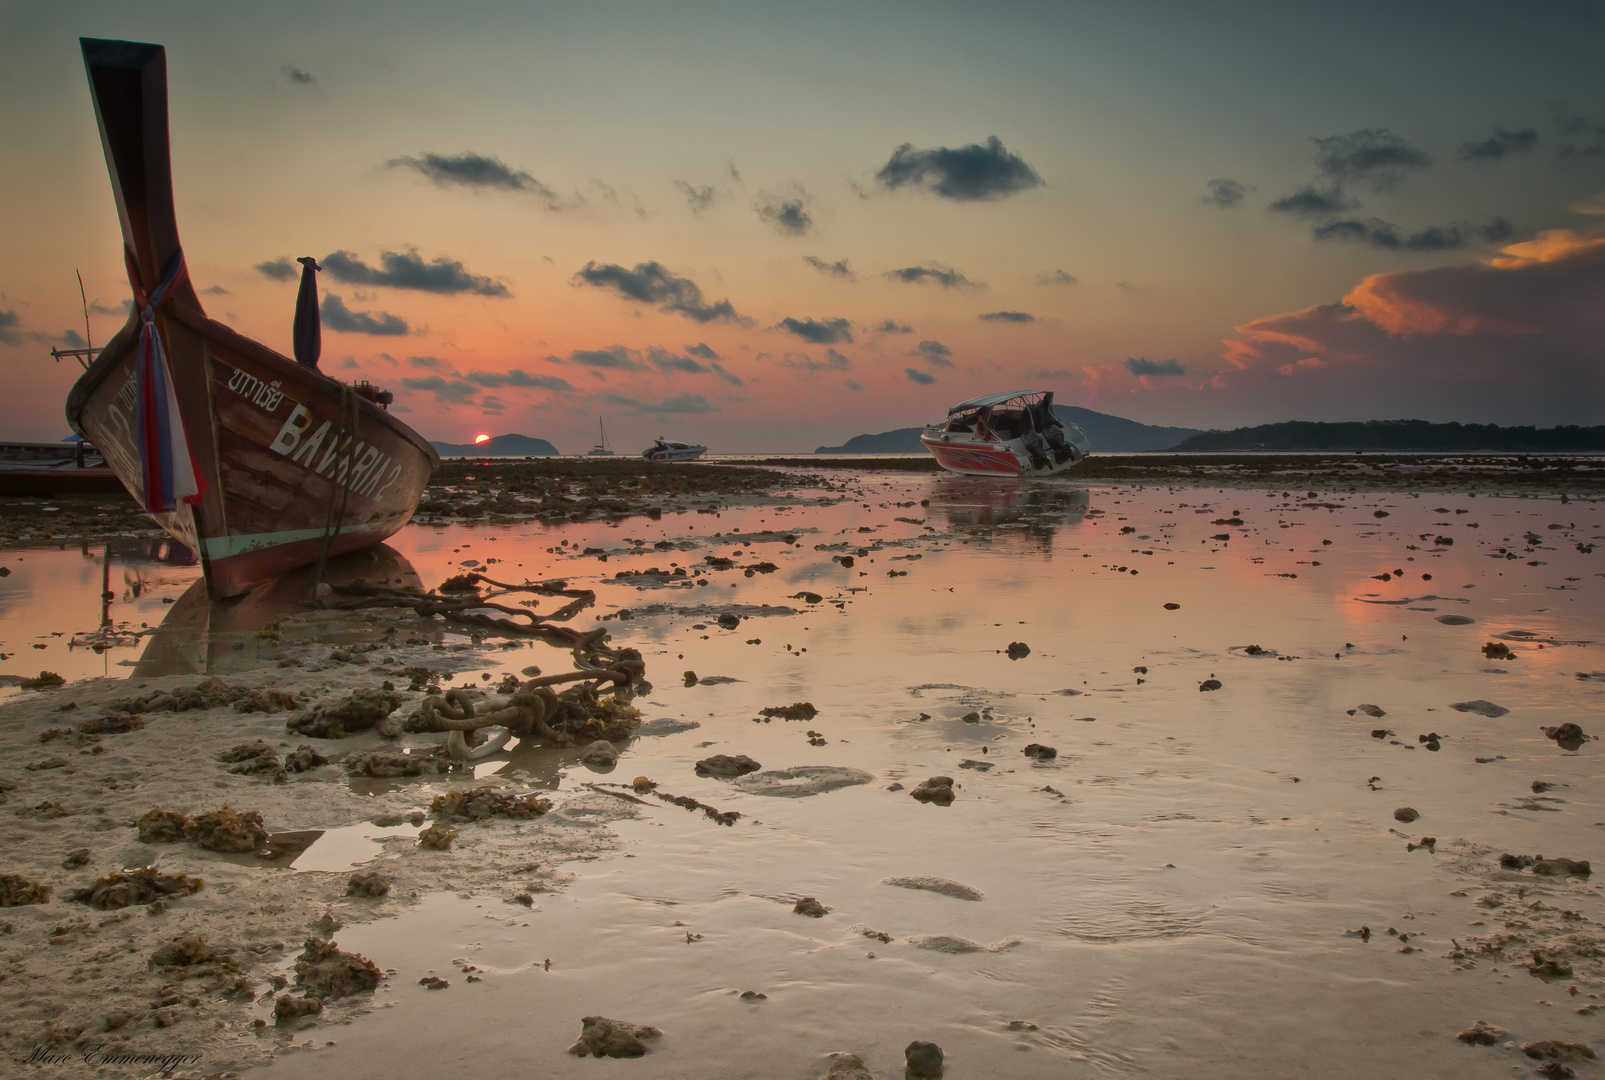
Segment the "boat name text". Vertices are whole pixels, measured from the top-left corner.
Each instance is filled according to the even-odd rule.
[[[333,421],[327,420],[308,435],[315,418],[306,406],[297,404],[271,443],[272,449],[320,475],[328,475],[335,484],[347,486],[351,493],[376,500],[402,477],[403,466],[386,453],[346,432],[333,433]]]

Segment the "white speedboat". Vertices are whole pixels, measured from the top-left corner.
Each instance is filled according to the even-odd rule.
[[[706,453],[707,447],[666,439],[660,436],[655,440],[654,444],[642,453],[642,457],[651,461],[663,462],[692,461]]]
[[[925,427],[920,441],[944,469],[962,474],[1047,476],[1068,469],[1083,460],[1091,448],[1086,436],[1076,424],[1063,422],[1052,413],[1053,391],[1012,391],[972,399],[952,406],[945,422]]]

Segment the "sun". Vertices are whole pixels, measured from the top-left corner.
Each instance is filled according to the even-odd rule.
[[[488,441],[492,438],[487,434],[477,434],[474,440],[474,444],[480,444]]]

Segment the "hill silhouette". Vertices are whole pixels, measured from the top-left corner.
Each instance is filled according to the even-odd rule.
[[[1062,420],[1075,423],[1086,433],[1094,452],[1131,452],[1169,449],[1186,439],[1204,434],[1196,429],[1149,425],[1075,406],[1054,405],[1055,414]],[[867,453],[923,453],[918,439],[923,428],[911,427],[875,434],[858,435],[837,447],[817,447],[816,454]]]
[[[519,434],[503,434],[492,438],[482,443],[457,444],[431,441],[431,445],[441,457],[459,457],[482,456],[509,457],[556,456],[560,452],[546,440]]]
[[[1184,451],[1258,450],[1277,451],[1493,451],[1533,453],[1560,453],[1605,450],[1605,426],[1583,427],[1571,426],[1547,428],[1450,423],[1432,423],[1422,420],[1362,421],[1358,422],[1313,422],[1295,421],[1226,430],[1212,430],[1192,435],[1175,448]]]

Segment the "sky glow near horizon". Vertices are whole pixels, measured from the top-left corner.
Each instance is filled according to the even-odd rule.
[[[190,272],[209,314],[288,354],[299,255],[320,259],[325,372],[392,388],[404,418],[427,437],[462,443],[483,432],[523,432],[582,453],[605,417],[609,442],[625,453],[661,434],[728,452],[801,450],[937,418],[956,400],[1024,386],[1054,389],[1058,400],[1146,422],[1208,429],[1283,420],[1415,419],[1512,424],[1605,423],[1605,81],[1597,56],[1605,21],[1600,3],[1368,5],[858,4],[322,4],[259,10],[167,1],[133,7],[95,1],[78,5],[0,4],[0,192],[8,209],[0,235],[0,360],[9,376],[5,438],[57,438],[76,365],[51,363],[48,348],[79,346],[85,330],[73,270],[83,273],[93,341],[104,342],[127,317],[118,228],[76,38],[83,35],[158,42],[167,46],[176,202]]]

